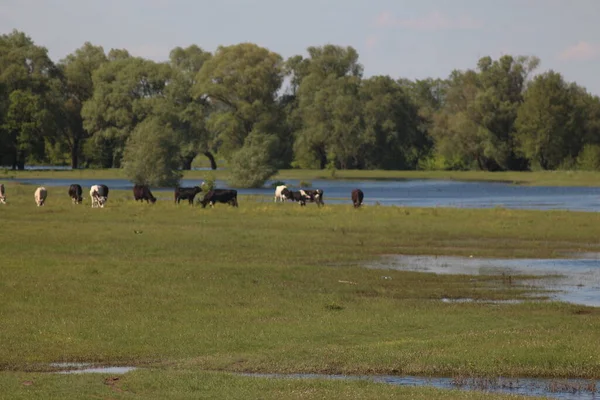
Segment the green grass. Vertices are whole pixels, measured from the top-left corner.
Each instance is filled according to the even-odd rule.
[[[109,374],[77,375],[65,375],[55,376],[44,374],[0,373],[0,385],[4,390],[0,394],[0,399],[17,400],[83,398],[118,399],[160,399],[260,399],[264,400],[297,399],[336,399],[379,400],[405,398],[420,400],[440,399],[469,400],[535,399],[534,397],[499,395],[482,392],[471,392],[455,390],[437,390],[429,388],[400,387],[361,381],[344,381],[275,379],[237,376],[232,374],[196,371],[154,370],[156,371],[135,371],[119,377],[115,382]]]
[[[9,204],[0,207],[2,226],[0,281],[0,367],[3,381],[30,376],[46,384],[50,393],[68,390],[66,385],[85,386],[95,378],[40,375],[32,372],[48,371],[50,362],[82,361],[156,368],[122,378],[142,389],[157,381],[146,397],[169,397],[172,390],[190,391],[201,371],[254,372],[312,372],[357,374],[600,377],[597,347],[600,336],[600,309],[559,303],[531,302],[520,304],[441,303],[443,297],[501,300],[526,298],[528,289],[500,277],[445,276],[364,268],[360,265],[383,254],[434,254],[500,257],[558,257],[569,251],[600,251],[600,213],[490,209],[483,210],[370,206],[355,211],[350,205],[300,207],[296,204],[255,203],[242,195],[239,210],[223,205],[205,209],[164,201],[149,205],[132,202],[130,191],[112,191],[106,209],[90,209],[88,197],[83,205],[72,205],[64,187],[50,189],[46,207],[37,208],[33,202],[33,186],[8,184]],[[294,386],[326,398],[329,389],[348,391],[347,398],[367,398],[406,389],[370,387],[357,384],[321,383],[251,382],[251,388],[241,389],[260,392],[263,384],[266,398],[281,390],[294,399]],[[240,378],[215,374],[208,381]],[[15,386],[14,395],[35,388]]]
[[[356,180],[371,179],[397,180],[402,179],[431,179],[477,181],[500,182],[523,185],[548,186],[582,186],[595,187],[600,186],[600,172],[588,171],[550,171],[528,172],[495,172],[473,171],[395,171],[373,170],[336,170],[334,179],[352,179]],[[0,181],[18,178],[51,178],[74,179],[93,179],[126,178],[121,169],[88,169],[75,171],[63,170],[48,170],[22,171],[0,170]],[[309,181],[316,179],[333,179],[331,171],[325,170],[308,170],[292,169],[290,170],[281,170],[271,179],[278,180],[295,179]],[[201,180],[211,174],[217,178],[227,180],[229,175],[228,170],[219,170],[215,171],[186,171],[183,179],[196,179]]]

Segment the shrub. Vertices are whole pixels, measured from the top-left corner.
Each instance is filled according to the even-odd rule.
[[[271,154],[276,141],[274,137],[268,135],[252,133],[246,140],[245,145],[232,156],[230,166],[230,184],[235,187],[252,188],[262,187],[268,179],[277,173],[277,169],[273,164]]]
[[[135,184],[143,184],[153,186],[176,186],[183,175],[178,169],[179,157],[179,147],[174,140],[175,134],[171,128],[162,124],[156,119],[147,119],[138,125],[132,133],[126,144],[123,156],[123,167],[125,175]]]
[[[594,145],[588,144],[583,147],[577,158],[577,168],[583,170],[600,170],[600,145]]]

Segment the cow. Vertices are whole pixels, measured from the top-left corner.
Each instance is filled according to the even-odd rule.
[[[317,203],[318,206],[324,205],[323,198],[323,190],[319,189],[310,190],[306,189],[308,190],[300,190],[301,193],[306,197],[309,202],[313,202]]]
[[[300,206],[305,206],[306,204],[307,197],[305,193],[302,190],[298,191],[290,191],[290,190],[286,188],[282,190],[282,195],[286,198],[295,202],[299,202]]]
[[[0,184],[0,204],[6,204],[6,200],[5,189],[4,184]]]
[[[352,190],[351,194],[351,198],[355,209],[361,206],[364,198],[364,194],[363,191],[357,188],[357,189]]]
[[[133,193],[135,201],[141,200],[142,204],[145,199],[148,203],[152,202],[154,204],[156,201],[156,199],[152,194],[148,186],[149,185],[140,185],[136,184],[133,188]]]
[[[285,202],[286,198],[286,197],[282,195],[282,191],[285,189],[287,189],[287,186],[285,185],[281,185],[276,187],[274,199],[275,202],[282,201],[280,202]]]
[[[47,197],[47,190],[43,187],[38,187],[35,192],[34,194],[34,198],[36,203],[38,207],[43,206]]]
[[[92,208],[96,208],[98,207],[103,208],[108,198],[109,189],[106,185],[100,184],[102,185],[93,185],[90,190],[90,195],[92,202]]]
[[[193,202],[196,195],[202,191],[201,187],[197,186],[192,187],[176,187],[174,193],[175,203],[179,204],[180,200],[188,200],[190,205],[193,205]]]
[[[213,208],[216,202],[231,204],[230,205],[238,208],[237,195],[237,190],[229,189],[213,189],[208,192],[200,203],[204,209],[208,203]]]
[[[71,199],[73,204],[81,204],[83,199],[82,194],[82,187],[78,184],[71,184],[68,190],[68,193]]]

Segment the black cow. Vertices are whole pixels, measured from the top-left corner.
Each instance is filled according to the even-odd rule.
[[[208,192],[204,197],[204,199],[200,203],[204,209],[208,203],[212,208],[216,202],[225,203],[232,205],[230,206],[238,207],[237,196],[237,190],[229,189],[213,189]]]
[[[68,193],[74,204],[81,204],[83,199],[82,194],[82,187],[78,184],[71,184],[68,190]]]
[[[193,202],[196,195],[202,191],[201,187],[197,186],[192,187],[176,187],[174,193],[175,201],[178,205],[181,200],[188,200],[190,205],[193,205]]]
[[[310,189],[312,190],[300,190],[300,192],[304,194],[309,202],[313,202],[317,203],[318,206],[324,205],[323,198],[323,190],[319,189],[313,189],[315,190]]]
[[[156,199],[152,194],[148,186],[149,185],[140,185],[136,184],[133,188],[133,192],[135,201],[139,201],[143,202],[145,199],[149,204],[150,202],[155,203]]]
[[[282,190],[281,194],[286,198],[295,202],[300,202],[298,203],[302,206],[306,206],[307,196],[302,190],[300,191],[290,191],[290,190],[286,188]]]
[[[364,198],[364,193],[359,189],[353,189],[351,193],[351,197],[354,207],[357,208],[361,206]]]

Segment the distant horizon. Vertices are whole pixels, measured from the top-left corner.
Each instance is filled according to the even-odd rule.
[[[489,56],[496,60],[503,55],[539,57],[542,62],[534,75],[553,70],[562,74],[567,82],[575,82],[596,96],[600,95],[600,25],[595,21],[600,12],[600,2],[593,0],[580,0],[571,3],[559,0],[507,0],[500,2],[489,0],[457,0],[450,2],[439,0],[423,0],[417,3],[406,0],[377,0],[369,2],[357,0],[308,0],[300,5],[296,2],[268,0],[223,0],[219,2],[176,0],[107,0],[103,2],[64,0],[4,0],[0,8],[0,25],[4,28],[2,34],[8,34],[14,29],[24,32],[37,44],[46,48],[51,59],[58,62],[88,41],[108,52],[111,48],[128,50],[130,54],[159,62],[166,61],[172,48],[195,44],[213,54],[219,45],[225,46],[245,42],[255,43],[281,55],[285,59],[297,54],[305,56],[307,47],[329,44],[354,47],[358,52],[365,76],[387,75],[395,79],[446,79],[453,70],[476,69],[479,58]]]

